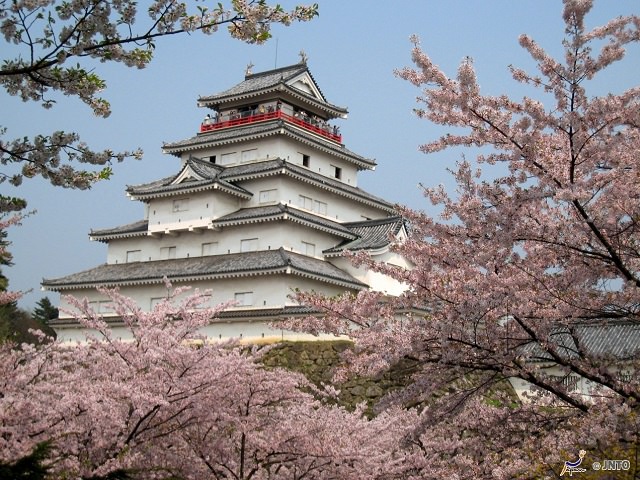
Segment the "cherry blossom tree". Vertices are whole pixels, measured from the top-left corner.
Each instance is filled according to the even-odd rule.
[[[86,302],[71,299],[78,311],[77,318],[92,333],[85,343],[72,346],[54,342],[12,348],[7,344],[0,345],[0,469],[15,468],[26,459],[40,459],[34,468],[45,478],[97,478],[266,479],[379,479],[388,465],[402,458],[401,441],[413,423],[412,413],[395,410],[368,421],[361,408],[352,413],[326,401],[333,391],[316,389],[303,375],[282,369],[262,367],[260,360],[265,351],[227,343],[211,344],[199,332],[225,305],[201,309],[208,296],[198,294],[185,297],[183,290],[168,290],[168,297],[150,312],[143,312],[133,301],[110,289],[100,291],[112,300],[113,311],[126,325],[127,338],[118,338],[106,319],[93,312]]]
[[[640,148],[640,87],[596,97],[588,92],[602,71],[624,58],[628,46],[640,41],[640,16],[625,16],[588,31],[584,20],[592,6],[591,0],[565,0],[563,13],[566,29],[563,60],[555,60],[527,34],[519,42],[537,64],[536,74],[511,66],[513,80],[533,89],[533,96],[520,99],[482,94],[471,59],[462,62],[455,77],[449,77],[424,53],[417,38],[413,38],[413,67],[399,70],[396,74],[421,89],[416,116],[449,128],[451,132],[420,147],[426,154],[460,146],[476,150],[476,162],[460,161],[453,175],[458,189],[449,193],[443,186],[425,189],[425,197],[442,212],[436,217],[408,209],[401,210],[412,228],[409,239],[392,247],[415,266],[410,270],[376,263],[362,254],[354,257],[356,264],[391,276],[408,286],[403,296],[381,307],[382,296],[368,291],[335,301],[301,293],[297,299],[327,312],[325,317],[292,324],[301,328],[349,334],[356,340],[357,350],[348,353],[352,372],[373,374],[405,357],[414,360],[419,370],[413,385],[388,399],[388,403],[421,404],[423,408],[413,441],[418,478],[447,475],[451,478],[538,478],[560,472],[563,460],[573,460],[582,447],[592,456],[615,451],[634,462],[639,443],[638,349],[599,338],[610,350],[599,350],[585,340],[584,329],[603,332],[610,327],[640,328],[640,224],[640,181],[638,155]],[[526,382],[533,398],[523,402],[514,397],[508,380]],[[576,391],[569,380],[575,377],[588,382],[590,396]],[[394,311],[412,309],[413,315],[396,315]],[[491,166],[492,177],[482,174],[484,166]]]
[[[51,96],[53,91],[78,98],[88,105],[96,116],[107,117],[110,113],[110,104],[99,95],[107,86],[97,69],[99,62],[117,62],[129,67],[143,68],[152,60],[155,38],[197,32],[210,35],[225,26],[232,37],[251,43],[261,43],[269,39],[272,24],[290,25],[294,21],[307,21],[317,15],[317,4],[296,6],[292,11],[285,11],[279,4],[269,5],[266,0],[233,0],[228,7],[213,1],[214,6],[195,5],[192,12],[187,3],[174,0],[155,0],[142,8],[136,1],[86,0],[69,2],[58,0],[20,1],[0,2],[0,31],[6,43],[5,57],[0,69],[0,84],[9,95],[18,96],[23,100],[40,102],[44,108],[52,108],[55,102]],[[116,152],[109,150],[95,151],[81,141],[77,133],[59,131],[34,137],[4,138],[8,133],[0,124],[0,164],[5,166],[0,174],[0,182],[6,181],[19,186],[25,177],[43,176],[54,185],[70,188],[87,189],[96,181],[110,177],[109,163],[131,157],[141,157],[141,151]],[[19,210],[25,207],[24,199],[2,196],[0,200],[0,211]],[[98,171],[75,167],[75,163],[103,166]]]

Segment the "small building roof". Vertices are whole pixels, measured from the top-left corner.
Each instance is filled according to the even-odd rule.
[[[386,247],[391,243],[391,238],[399,234],[406,226],[403,218],[399,216],[395,216],[387,218],[344,223],[342,225],[357,235],[357,239],[347,240],[336,246],[323,251],[325,256],[335,256],[340,255],[346,250],[352,251],[365,250],[378,250]]]
[[[91,269],[54,279],[43,279],[42,286],[47,290],[59,291],[100,286],[116,286],[154,284],[162,283],[165,277],[174,282],[184,282],[228,278],[248,277],[267,274],[288,274],[301,276],[354,289],[368,288],[366,284],[328,262],[320,259],[280,249],[272,250],[155,261],[147,261],[116,264],[104,264]]]
[[[211,108],[217,110],[224,105],[233,105],[243,103],[250,99],[275,93],[284,97],[289,96],[294,97],[332,117],[344,116],[348,113],[346,108],[331,104],[327,102],[305,62],[263,72],[247,74],[243,81],[228,89],[216,94],[201,97],[197,100],[199,106]],[[304,85],[305,89],[299,88],[299,85]]]
[[[578,358],[582,352],[591,356],[603,358],[614,358],[618,360],[628,360],[637,359],[640,354],[640,323],[624,319],[608,320],[577,322],[570,326],[557,327],[550,335],[550,339],[555,346],[560,356],[567,358]],[[521,347],[521,354],[531,362],[554,362],[552,356],[546,351],[542,349],[538,342],[530,341]]]

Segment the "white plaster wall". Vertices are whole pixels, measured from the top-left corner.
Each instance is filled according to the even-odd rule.
[[[206,225],[213,218],[217,218],[237,210],[242,203],[241,199],[221,191],[206,191],[202,192],[189,193],[168,197],[154,199],[149,202],[149,230],[153,232],[176,228],[181,229],[189,228],[189,225],[196,226]],[[174,201],[188,199],[188,208],[183,211],[174,211]]]
[[[282,341],[314,341],[333,340],[337,338],[348,339],[346,336],[337,337],[328,335],[317,336],[290,331],[271,326],[268,321],[263,320],[257,321],[226,321],[216,320],[200,331],[211,341],[225,341],[231,339],[240,339],[244,343],[268,343]],[[96,335],[97,331],[81,329],[77,327],[65,327],[56,329],[59,340],[65,343],[83,343],[88,335]],[[122,326],[112,326],[113,338],[125,340],[132,339],[131,331]]]
[[[368,285],[371,290],[385,293],[390,295],[397,296],[401,294],[408,288],[407,285],[380,273],[368,269],[363,267],[355,267],[346,257],[332,257],[328,260],[339,268],[349,273],[354,277]],[[378,262],[386,263],[402,267],[407,269],[411,268],[410,264],[401,256],[392,252],[387,251],[377,255],[373,255],[373,259]]]
[[[531,393],[534,389],[532,384],[519,378],[511,377],[509,381],[520,400],[524,402],[530,402],[534,400],[531,397],[526,395],[525,392]],[[588,380],[578,376],[575,393],[579,393],[585,397],[590,397],[593,392],[594,384]],[[558,377],[563,377],[567,374],[562,369],[555,365],[551,364],[544,365],[544,364],[539,367],[546,375]],[[577,376],[576,374],[570,374],[573,376]]]

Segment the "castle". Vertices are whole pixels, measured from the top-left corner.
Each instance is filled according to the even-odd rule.
[[[366,251],[379,261],[407,267],[406,260],[388,250],[391,239],[404,239],[407,228],[391,203],[358,187],[358,174],[363,170],[375,170],[375,162],[347,149],[335,120],[347,117],[347,109],[328,103],[303,59],[301,63],[255,74],[248,70],[243,81],[220,93],[199,98],[197,105],[210,110],[194,137],[163,145],[163,152],[179,157],[180,165],[176,175],[127,188],[127,196],[144,204],[144,218],[134,223],[91,231],[90,239],[108,244],[106,264],[59,278],[42,280],[42,288],[80,298],[84,297],[118,329],[118,321],[107,300],[96,291],[97,286],[114,286],[147,311],[166,296],[165,277],[175,286],[189,285],[201,290],[211,289],[211,305],[232,299],[237,302],[210,325],[205,334],[213,338],[290,338],[294,334],[268,325],[280,319],[309,314],[309,308],[296,304],[290,297],[293,289],[310,290],[330,295],[370,288],[396,296],[404,287],[386,276],[352,266],[343,251]],[[81,326],[70,316],[63,314],[52,324],[63,340],[82,339]]]

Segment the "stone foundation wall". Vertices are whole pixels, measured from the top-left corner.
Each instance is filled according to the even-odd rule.
[[[351,342],[343,340],[334,341],[314,341],[284,342],[272,348],[265,356],[263,362],[266,366],[283,367],[303,374],[316,385],[329,384],[340,390],[339,403],[352,410],[360,402],[366,402],[371,413],[372,407],[382,396],[394,389],[408,385],[411,381],[411,375],[415,370],[410,361],[402,362],[375,378],[361,377],[353,377],[343,383],[333,383],[332,378],[334,369],[341,364],[341,352],[354,347]]]

